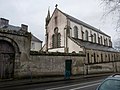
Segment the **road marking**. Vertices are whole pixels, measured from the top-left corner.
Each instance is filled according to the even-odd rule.
[[[94,81],[85,83],[80,84],[76,84],[65,86],[58,87],[54,88],[46,89],[47,90],[55,90],[64,88],[71,87],[75,86],[88,84],[93,83],[99,82],[103,80],[96,80],[98,81]]]
[[[70,89],[71,90],[75,90],[84,88],[89,87],[100,84],[101,83],[97,83],[89,85],[76,88]]]

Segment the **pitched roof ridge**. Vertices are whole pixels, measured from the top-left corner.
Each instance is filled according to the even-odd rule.
[[[97,29],[97,28],[92,26],[92,25],[85,23],[85,22],[78,19],[70,15],[65,13],[59,9],[57,7],[55,10],[57,9],[58,10],[66,16],[66,17],[72,21],[77,22],[75,23],[82,24],[84,26],[86,26],[91,29],[95,31],[105,35],[109,37],[110,37],[110,36],[106,34],[99,29]]]

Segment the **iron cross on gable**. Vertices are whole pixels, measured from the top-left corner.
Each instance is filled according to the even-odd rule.
[[[56,4],[55,6],[57,9],[58,5],[58,4]]]

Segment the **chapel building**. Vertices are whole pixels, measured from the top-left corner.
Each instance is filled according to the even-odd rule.
[[[50,52],[70,53],[83,53],[86,55],[85,60],[85,64],[90,64],[103,63],[108,62],[106,63],[112,62],[119,59],[119,54],[112,46],[112,44],[111,37],[99,29],[96,28],[84,22],[69,15],[63,12],[56,7],[52,15],[53,16],[50,16],[50,12],[48,9],[48,14],[46,20],[46,42],[44,46],[45,47],[45,51]]]

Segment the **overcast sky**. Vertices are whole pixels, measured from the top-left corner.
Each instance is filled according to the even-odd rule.
[[[113,40],[115,36],[115,28],[111,20],[110,19],[108,20],[102,19],[103,11],[102,5],[100,5],[100,0],[0,0],[0,18],[5,18],[10,20],[10,24],[12,25],[19,26],[22,24],[27,24],[29,27],[29,31],[35,35],[37,37],[44,42],[45,34],[45,18],[47,14],[48,9],[50,6],[50,11],[51,15],[54,9],[55,9],[55,5],[58,4],[58,8],[64,12],[80,20],[84,21],[84,22],[93,26],[97,28],[102,30],[104,32],[112,37]]]

